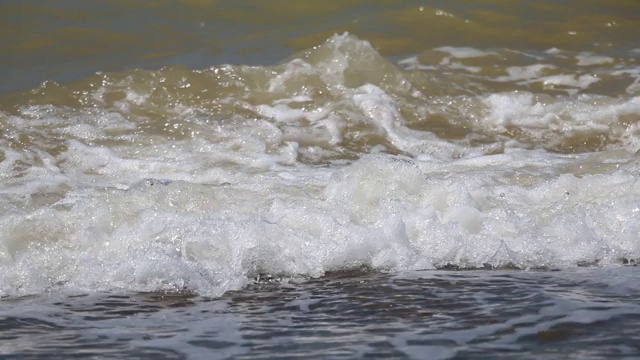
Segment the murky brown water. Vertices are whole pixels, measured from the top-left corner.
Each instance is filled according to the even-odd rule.
[[[544,51],[550,48],[620,54],[629,49],[639,47],[635,29],[640,26],[640,5],[634,0],[608,1],[604,0],[544,1],[428,1],[356,0],[311,2],[295,2],[280,0],[260,2],[229,1],[115,1],[92,3],[80,1],[64,1],[53,4],[36,1],[4,0],[0,14],[0,42],[2,49],[0,60],[0,91],[9,92],[31,88],[46,80],[68,81],[75,80],[97,71],[120,71],[135,68],[155,68],[159,66],[181,64],[193,68],[201,68],[223,63],[268,64],[280,61],[295,52],[316,46],[333,34],[347,31],[370,42],[385,56],[404,56],[421,53],[437,47],[448,46]]]

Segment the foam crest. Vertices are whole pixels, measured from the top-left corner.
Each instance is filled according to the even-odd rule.
[[[110,148],[116,157],[141,167],[140,159],[156,158],[158,162],[187,156],[193,163],[202,162],[188,171],[196,178],[207,168],[233,165],[265,171],[278,166],[301,162],[314,164],[357,158],[363,153],[378,152],[416,156],[427,154],[444,159],[484,155],[503,151],[505,146],[541,147],[552,151],[569,152],[595,151],[623,147],[632,152],[637,151],[637,96],[633,96],[638,78],[632,61],[624,58],[594,62],[567,73],[568,51],[532,54],[505,49],[485,50],[469,48],[442,47],[400,62],[399,67],[382,57],[368,42],[347,34],[331,36],[325,43],[297,54],[275,67],[224,65],[196,71],[180,67],[101,74],[69,86],[46,83],[30,95],[30,103],[7,115],[3,123],[17,134],[38,138],[38,144],[58,153],[64,151],[70,139]],[[619,88],[619,96],[607,96],[588,93],[597,86],[610,90]],[[500,57],[513,64],[498,71],[492,66]],[[163,171],[148,170],[148,177],[161,177]],[[125,174],[127,169],[108,169],[110,174]],[[580,53],[573,56],[581,58],[600,55]]]
[[[512,131],[518,132],[516,139],[527,142],[532,142],[545,148],[568,151],[573,147],[580,151],[592,148],[597,150],[624,147],[631,152],[635,152],[637,130],[635,125],[628,126],[627,121],[635,122],[640,112],[640,98],[619,99],[591,96],[585,96],[559,100],[527,93],[503,93],[489,95],[483,101],[490,112],[486,122],[474,124],[479,128],[489,125],[490,131],[506,133]]]
[[[125,189],[94,187],[75,189],[51,199],[25,214],[18,204],[1,218],[4,231],[0,238],[0,282],[3,295],[31,293],[57,288],[84,291],[119,289],[133,291],[190,291],[213,296],[241,287],[257,276],[315,277],[331,271],[367,268],[392,271],[450,266],[463,267],[503,266],[565,268],[584,264],[615,264],[624,259],[636,259],[640,254],[636,239],[640,217],[638,208],[637,163],[625,156],[611,165],[612,171],[577,176],[565,171],[568,164],[590,165],[590,156],[567,158],[541,152],[530,161],[528,152],[520,150],[494,159],[483,157],[440,164],[386,155],[367,156],[341,169],[301,169],[279,174],[255,175],[236,185],[199,185],[192,182],[145,180]]]
[[[489,75],[486,64],[512,51],[439,48],[396,66],[383,57],[367,42],[343,33],[276,66],[224,65],[196,71],[180,67],[99,74],[69,86],[48,83],[29,93],[26,100],[0,112],[0,210],[0,296],[31,294],[56,289],[86,292],[105,290],[142,291],[189,291],[213,297],[262,277],[318,277],[328,272],[367,269],[378,271],[476,267],[568,268],[586,264],[608,266],[638,260],[639,189],[636,178],[640,168],[636,153],[640,147],[640,98],[627,91],[633,71],[621,65],[617,70],[625,85],[617,97],[580,92],[611,80],[600,76],[593,82],[581,72],[570,75],[581,84],[555,84],[580,89],[574,94],[546,89],[540,79],[563,75],[562,61],[577,63],[568,51],[510,55],[515,65]],[[619,58],[605,59],[582,53],[583,67],[594,71],[621,63]],[[413,66],[428,59],[432,68]]]

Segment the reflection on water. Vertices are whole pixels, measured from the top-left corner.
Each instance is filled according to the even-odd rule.
[[[0,301],[0,355],[20,353],[24,356],[48,356],[53,359],[74,356],[126,357],[168,359],[201,357],[241,359],[306,357],[311,358],[392,358],[399,359],[506,358],[553,358],[578,351],[583,357],[604,358],[639,354],[640,305],[636,300],[640,290],[633,280],[635,268],[621,268],[614,270],[583,270],[575,272],[417,272],[393,275],[376,273],[338,273],[310,281],[263,282],[229,293],[218,299],[201,298],[186,294],[102,294],[40,297]]]

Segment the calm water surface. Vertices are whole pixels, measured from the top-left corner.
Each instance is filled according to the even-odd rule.
[[[491,359],[640,358],[640,286],[636,264],[640,256],[640,55],[640,4],[636,1],[431,1],[351,0],[318,2],[205,0],[110,2],[0,0],[0,358],[18,358],[288,359],[298,358]]]

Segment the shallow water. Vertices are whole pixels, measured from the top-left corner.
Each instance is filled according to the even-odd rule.
[[[635,268],[551,272],[474,271],[470,272],[429,271],[388,274],[354,272],[333,274],[314,280],[259,283],[212,300],[191,295],[150,293],[142,294],[95,293],[71,296],[57,294],[2,302],[2,310],[5,315],[0,323],[1,353],[5,355],[16,354],[27,357],[45,354],[52,358],[92,357],[109,358],[129,357],[163,359],[193,358],[284,359],[305,357],[320,358],[419,358],[442,359],[487,358],[633,358],[640,352],[638,329],[640,318]]]
[[[348,1],[319,3],[202,1],[112,2],[97,4],[68,0],[49,5],[28,1],[4,1],[0,15],[0,316],[0,354],[7,357],[292,358],[302,357],[481,358],[604,358],[639,356],[636,263],[640,256],[640,160],[640,42],[636,37],[640,8],[636,1],[456,1]]]

